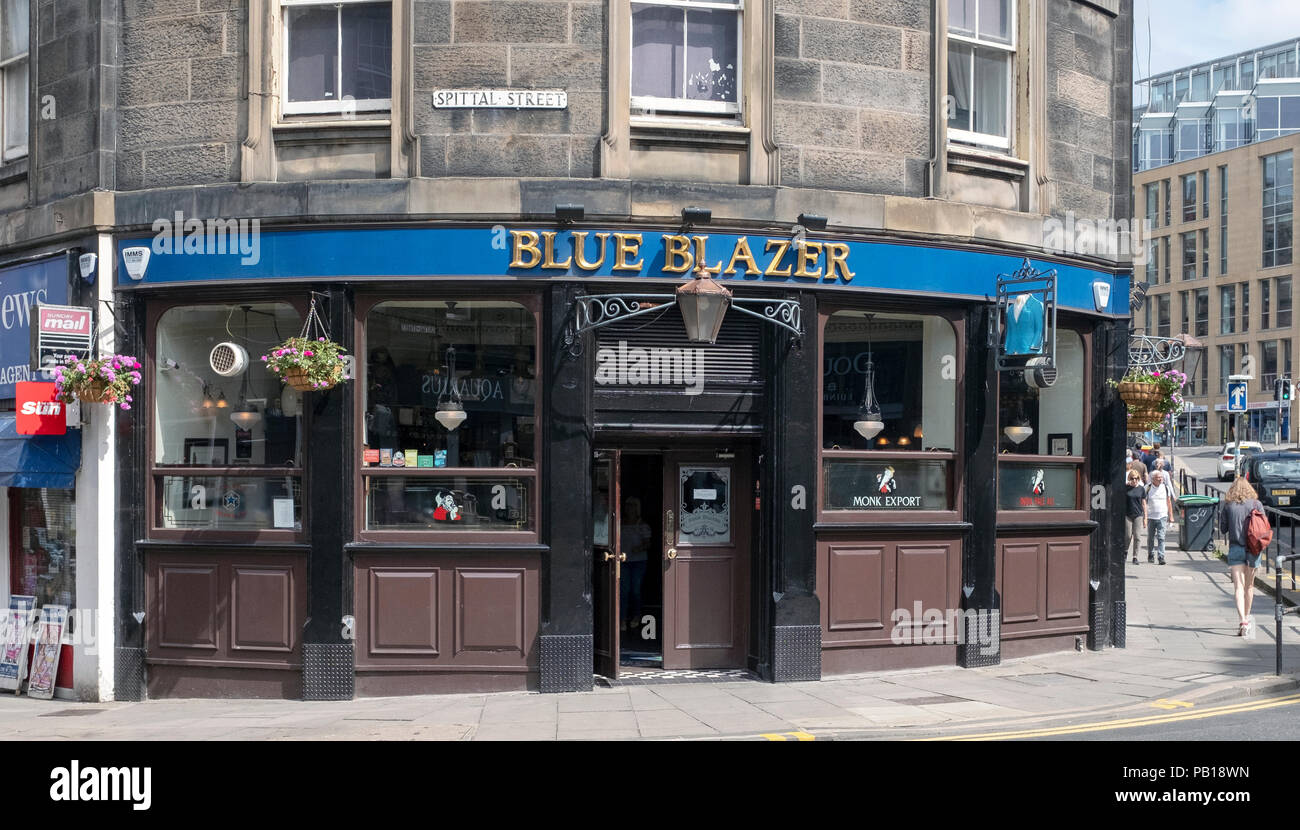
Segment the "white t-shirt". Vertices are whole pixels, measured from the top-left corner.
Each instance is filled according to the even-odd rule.
[[[1174,499],[1174,493],[1167,479],[1158,486],[1152,484],[1147,487],[1147,514],[1149,519],[1164,519],[1169,517],[1169,500]]]

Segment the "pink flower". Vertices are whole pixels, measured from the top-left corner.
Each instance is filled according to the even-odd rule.
[[[126,410],[130,410],[131,408],[130,404],[125,402],[121,404],[121,409]]]
[[[264,363],[268,361],[268,357],[267,355],[263,355],[262,357],[261,355],[261,359]]]
[[[318,340],[318,342],[326,342],[326,338],[324,337],[319,337]]]
[[[303,352],[304,357],[309,357],[313,356],[314,352],[308,350]]]

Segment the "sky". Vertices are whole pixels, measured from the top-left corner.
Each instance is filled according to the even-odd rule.
[[[1140,78],[1240,51],[1300,36],[1300,0],[1134,0],[1134,79]],[[1148,18],[1150,22],[1150,37],[1148,50]]]

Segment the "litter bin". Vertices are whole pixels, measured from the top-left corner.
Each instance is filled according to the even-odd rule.
[[[1179,547],[1187,551],[1198,550],[1203,551],[1211,549],[1213,544],[1212,540],[1219,499],[1213,496],[1188,494],[1178,497],[1178,507],[1183,516],[1180,526]]]

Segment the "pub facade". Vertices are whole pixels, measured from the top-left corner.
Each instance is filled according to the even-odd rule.
[[[311,699],[492,690],[577,691],[639,675],[710,670],[780,682],[922,665],[981,666],[1042,651],[1123,645],[1124,605],[1119,489],[1125,411],[1106,382],[1122,375],[1127,357],[1130,269],[1122,245],[1079,244],[1060,227],[1113,225],[1128,215],[1131,6],[1127,2],[861,3],[399,0],[314,6],[248,0],[245,13],[130,10],[116,58],[117,141],[94,158],[113,174],[68,196],[61,220],[103,232],[103,311],[118,351],[141,356],[144,380],[131,410],[114,412],[113,671],[100,697],[282,697]],[[298,333],[340,343],[349,368],[333,388],[295,391],[261,360]],[[3,229],[15,252],[56,225],[17,206]],[[161,60],[192,80],[171,88]],[[236,69],[237,84],[211,74],[217,63]]]

